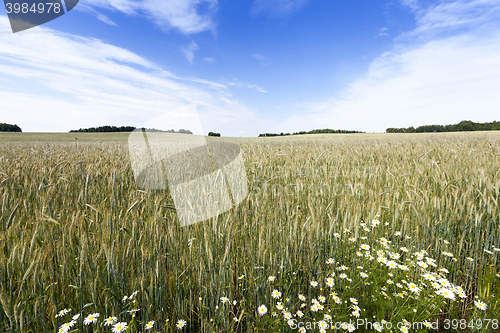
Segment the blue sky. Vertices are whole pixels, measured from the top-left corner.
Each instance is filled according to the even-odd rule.
[[[326,128],[384,132],[386,128],[455,123],[466,119],[479,122],[500,120],[500,23],[500,2],[496,0],[394,0],[390,1],[374,0],[251,0],[247,1],[211,0],[81,0],[75,10],[40,27],[13,34],[3,8],[0,13],[0,122],[15,123],[28,132],[62,132],[83,127],[107,125],[161,125],[150,119],[169,119],[163,126],[170,128],[190,128],[205,134],[209,131],[221,132],[223,136],[254,136],[266,132],[288,132]],[[186,112],[186,106],[196,106],[197,115]]]

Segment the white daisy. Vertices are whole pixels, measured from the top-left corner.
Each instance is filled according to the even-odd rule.
[[[104,324],[105,326],[112,325],[117,322],[117,318],[115,317],[110,317],[104,320]]]
[[[273,290],[272,295],[272,297],[276,299],[280,298],[282,294],[277,290]]]
[[[128,326],[126,322],[121,322],[114,324],[114,326],[112,328],[112,332],[115,333],[120,333],[124,331],[128,328]]]
[[[154,321],[150,321],[145,325],[145,329],[148,330],[152,329],[154,325]]]
[[[483,302],[479,300],[478,301],[474,301],[474,303],[476,306],[478,308],[482,310],[486,310],[487,308],[487,307],[486,303]]]
[[[178,329],[182,329],[186,324],[186,321],[181,319],[180,318],[177,322],[176,326]]]
[[[98,316],[99,318],[99,313],[95,313],[88,315],[84,320],[84,325],[89,325],[93,323],[97,322]]]

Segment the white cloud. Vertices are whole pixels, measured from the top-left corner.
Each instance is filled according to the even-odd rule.
[[[183,52],[186,58],[190,64],[193,64],[194,58],[194,51],[198,50],[198,46],[193,40],[189,45],[183,48],[182,47],[182,52]]]
[[[500,99],[497,89],[500,85],[500,28],[498,24],[500,3],[497,1],[478,0],[469,2],[463,1],[445,2],[439,5],[430,7],[419,13],[415,30],[400,37],[394,48],[373,61],[366,76],[353,82],[336,98],[321,102],[307,103],[296,106],[297,113],[280,124],[276,124],[274,130],[285,131],[306,130],[321,127],[339,128],[382,132],[388,127],[402,127],[430,124],[446,124],[458,122],[462,120],[485,121],[498,120]],[[451,34],[450,27],[461,27]],[[443,29],[448,33],[443,35]]]
[[[379,34],[376,36],[382,37],[386,36],[390,36],[388,32],[387,33],[388,29],[387,27],[383,27],[381,28],[380,29]]]
[[[26,131],[66,131],[83,127],[106,125],[130,125],[139,126],[148,120],[188,105],[196,105],[206,130],[215,130],[222,133],[237,135],[236,128],[250,121],[254,121],[254,114],[232,98],[225,85],[196,78],[181,78],[160,68],[155,64],[130,51],[108,44],[96,39],[84,38],[55,31],[41,27],[31,29],[31,33],[0,34],[0,75],[4,80],[0,80],[0,99],[2,103],[2,122],[16,123]],[[8,19],[0,14],[0,30],[8,30]]]
[[[99,20],[109,25],[116,26],[118,25],[107,16],[99,12],[92,7],[88,5],[84,4],[80,4],[77,8],[82,11],[89,13],[94,16]]]
[[[202,59],[204,60],[202,61],[204,61],[208,63],[213,63],[217,61],[213,58],[207,57]]]
[[[260,54],[252,54],[251,57],[255,59],[263,66],[268,66],[272,63],[271,62],[269,58],[264,56]]]
[[[242,82],[237,80],[233,80],[231,81],[225,82],[226,85],[231,87],[242,88],[253,89],[259,92],[266,93],[268,92],[263,88],[255,84],[251,84],[246,82]]]
[[[185,34],[191,34],[214,29],[215,27],[212,17],[217,10],[217,0],[140,0],[136,1],[128,0],[84,0],[78,8],[85,10],[87,6],[121,12],[128,15],[144,15],[152,20],[158,26],[164,30],[175,29]]]
[[[255,15],[262,14],[272,16],[280,16],[290,14],[298,10],[307,4],[310,0],[256,0],[253,4],[251,9],[251,13]]]
[[[426,8],[423,7],[416,1],[405,0],[414,11],[416,16],[416,29],[407,34],[403,34],[401,37],[407,37],[432,38],[444,33],[453,33],[460,29],[472,29],[490,23],[494,23],[500,16],[500,2],[497,0],[466,0],[444,1]]]

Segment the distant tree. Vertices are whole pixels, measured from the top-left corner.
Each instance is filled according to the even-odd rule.
[[[16,124],[14,125],[4,123],[0,123],[0,132],[22,132],[21,128]]]
[[[283,136],[294,135],[315,134],[325,134],[329,133],[334,134],[341,134],[360,133],[364,133],[364,132],[348,130],[344,130],[322,129],[315,129],[317,130],[312,130],[307,132],[305,131],[295,132],[292,134],[288,133],[284,133],[282,132],[278,134],[276,133],[271,133],[259,134],[259,137],[266,137]]]
[[[129,126],[121,126],[123,127],[110,126],[106,125],[106,126],[95,127],[87,128],[81,128],[78,130],[72,130],[69,132],[84,132],[88,133],[95,132],[130,132],[134,131],[137,127]]]
[[[469,131],[483,131],[500,130],[500,121],[495,121],[488,123],[475,123],[469,120],[464,120],[457,124],[441,125],[426,125],[420,126],[416,128],[412,127],[404,128],[387,128],[385,133],[416,133],[439,132],[446,132]]]
[[[191,131],[182,129],[180,129],[176,132],[178,133],[187,134],[193,134]]]
[[[208,136],[219,137],[221,136],[220,133],[210,132],[209,131]]]

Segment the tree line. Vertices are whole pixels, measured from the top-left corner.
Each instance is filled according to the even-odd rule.
[[[439,132],[447,132],[470,131],[483,131],[500,130],[500,121],[487,122],[483,123],[476,123],[469,120],[459,122],[458,124],[442,125],[426,125],[420,126],[416,128],[412,127],[404,128],[387,128],[385,133],[416,133]]]
[[[327,129],[314,129],[316,130],[306,131],[301,131],[292,133],[292,134],[288,133],[284,133],[282,132],[278,134],[279,133],[269,133],[259,134],[258,138],[259,137],[268,137],[285,136],[294,135],[315,134],[345,134],[360,133],[364,133],[364,132],[349,130],[343,130],[337,129],[339,130]]]
[[[81,128],[78,130],[71,130],[70,133],[75,133],[79,132],[84,133],[109,132],[132,132],[137,128],[133,126],[123,126],[119,127],[113,126],[101,126],[99,127]],[[143,129],[147,132],[157,132],[172,133],[193,134],[191,131],[183,129],[176,131],[174,129],[168,130],[161,130],[152,128],[150,129]]]
[[[0,123],[0,132],[22,132],[21,128],[16,124],[13,125],[4,123]]]

